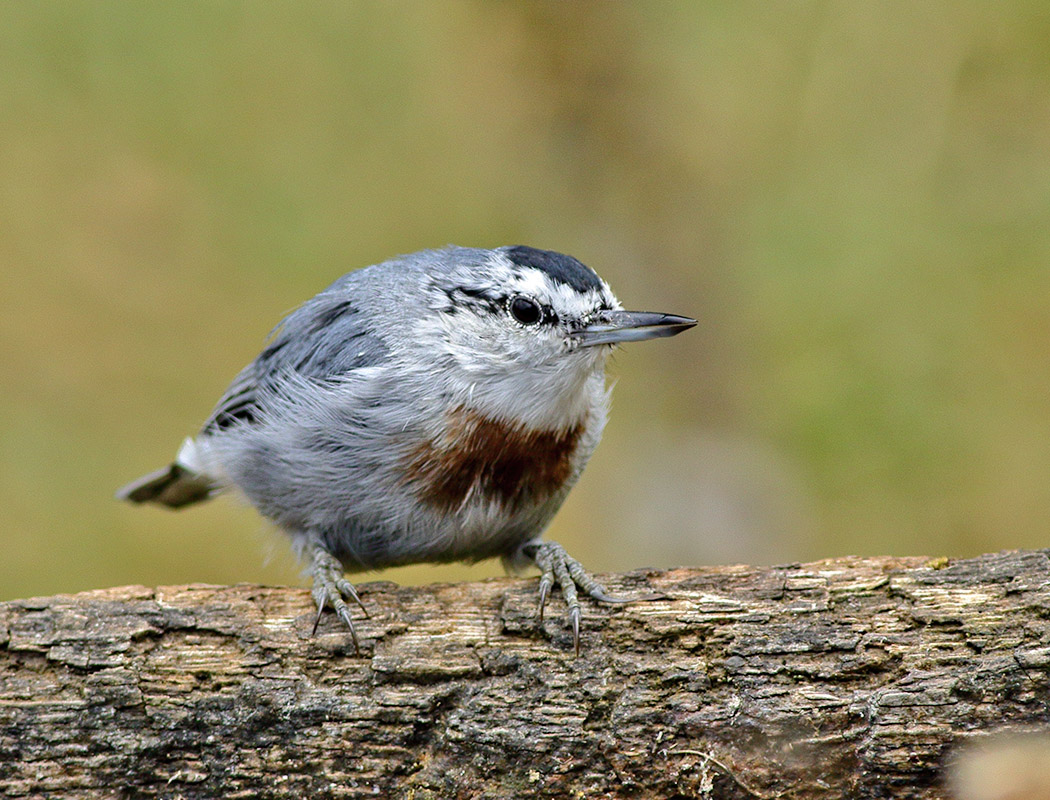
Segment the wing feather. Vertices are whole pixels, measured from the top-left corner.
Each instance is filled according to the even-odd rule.
[[[202,433],[214,433],[238,424],[252,424],[256,422],[268,392],[273,390],[284,374],[296,373],[301,376],[324,381],[344,377],[357,369],[377,364],[387,356],[387,347],[366,323],[366,318],[354,305],[344,290],[323,292],[288,315],[275,330],[268,345],[259,356],[241,371],[229,386],[202,428]]]

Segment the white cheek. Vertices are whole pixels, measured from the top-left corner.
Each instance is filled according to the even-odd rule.
[[[447,351],[453,358],[458,368],[464,372],[478,377],[489,376],[496,376],[512,369],[516,359],[522,352],[520,344],[504,330],[472,315],[464,315],[463,320],[451,320],[446,330],[445,340]]]
[[[495,320],[467,313],[453,315],[438,314],[417,328],[417,342],[434,344],[417,350],[418,357],[438,369],[428,378],[429,390],[437,389],[454,404],[464,404],[487,415],[514,421],[535,429],[552,429],[574,424],[587,416],[604,395],[604,366],[608,348],[568,348],[559,330],[519,328],[508,320]]]
[[[476,316],[470,313],[448,314],[438,313],[416,324],[413,334],[413,344],[414,360],[421,364],[433,364],[435,369],[447,371],[450,358],[457,370],[468,373],[489,371],[504,360],[498,356],[502,348],[499,342],[500,332],[485,324]],[[432,376],[437,383],[444,377],[443,373]]]

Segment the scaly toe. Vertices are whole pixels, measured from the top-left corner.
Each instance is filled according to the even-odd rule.
[[[354,587],[343,575],[341,565],[336,558],[319,546],[313,548],[311,569],[314,583],[312,594],[318,609],[311,635],[315,635],[326,607],[330,607],[349,629],[355,649],[355,654],[360,655],[359,642],[351,614],[344,598],[352,598],[368,618],[368,613]]]
[[[568,555],[562,546],[554,542],[531,541],[520,551],[533,560],[541,572],[539,585],[538,620],[543,621],[545,607],[555,582],[560,589],[568,608],[568,618],[573,634],[574,651],[578,658],[580,650],[580,633],[582,613],[580,606],[578,589],[582,590],[597,601],[610,604],[624,604],[636,599],[612,595],[574,559]]]
[[[342,597],[353,599],[362,611],[366,618],[371,618],[368,610],[364,604],[354,586],[345,578],[341,578],[334,583],[338,591]]]

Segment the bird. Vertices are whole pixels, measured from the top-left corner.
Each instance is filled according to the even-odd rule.
[[[675,335],[698,324],[696,319],[664,313],[626,311],[599,274],[570,255],[521,245],[490,249],[451,246],[408,254],[350,272],[288,314],[271,333],[260,354],[238,373],[195,437],[186,438],[172,463],[117,490],[118,499],[178,509],[204,501],[232,487],[287,534],[310,576],[317,615],[313,630],[330,607],[348,628],[357,654],[361,652],[348,600],[369,613],[346,574],[414,563],[474,562],[498,556],[511,571],[534,565],[539,568],[539,619],[555,584],[565,599],[576,655],[580,646],[580,589],[599,602],[618,603],[631,599],[614,596],[560,545],[541,536],[594,452],[606,423],[610,393],[605,376],[606,359],[617,344]]]

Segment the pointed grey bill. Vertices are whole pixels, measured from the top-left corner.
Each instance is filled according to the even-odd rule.
[[[603,311],[587,326],[570,334],[583,346],[612,344],[673,336],[696,325],[698,320],[680,316],[655,312],[619,311]]]

